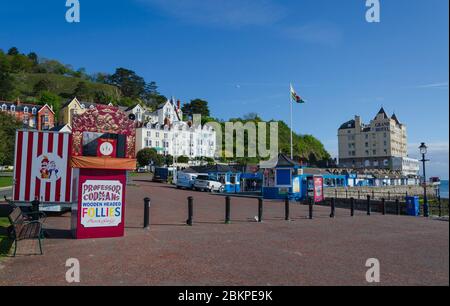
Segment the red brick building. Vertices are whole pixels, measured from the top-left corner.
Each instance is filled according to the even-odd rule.
[[[25,103],[21,103],[20,101],[12,102],[0,101],[0,111],[5,112],[17,118],[19,121],[23,122],[24,128],[28,128],[40,130],[48,130],[52,129],[55,125],[55,114],[51,106],[45,105],[37,105]]]

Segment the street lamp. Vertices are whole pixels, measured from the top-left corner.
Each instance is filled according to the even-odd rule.
[[[423,178],[424,198],[424,217],[429,217],[429,209],[427,195],[426,176],[426,162],[429,161],[425,157],[427,153],[427,145],[426,147],[425,143],[421,143],[421,145],[419,148],[421,156],[422,154],[422,158],[421,162],[423,163]]]

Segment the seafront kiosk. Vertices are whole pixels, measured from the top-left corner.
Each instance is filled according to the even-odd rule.
[[[299,201],[307,199],[308,197],[312,198],[316,203],[324,200],[324,179],[322,175],[316,175],[304,172],[310,169],[305,168],[297,162],[292,160],[283,154],[279,154],[277,158],[261,163],[260,168],[264,170],[262,194],[264,199],[284,199],[287,197]]]
[[[263,181],[262,194],[264,199],[285,199],[286,197],[298,199],[302,198],[302,183],[301,176],[303,171],[300,164],[292,160],[283,154],[279,154],[276,158],[265,162],[261,162],[260,167],[263,171]]]
[[[72,186],[73,190],[72,221],[71,227],[74,238],[79,239],[120,237],[124,235],[126,182],[126,171],[136,169],[135,150],[135,134],[134,123],[126,114],[115,107],[99,105],[95,108],[88,110],[82,114],[74,116],[72,125],[73,139],[71,166],[74,170]]]

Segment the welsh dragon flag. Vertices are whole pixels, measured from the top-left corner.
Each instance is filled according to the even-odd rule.
[[[297,94],[292,85],[292,84],[290,85],[291,99],[297,103],[301,104],[305,103],[305,100],[304,100],[298,95]]]

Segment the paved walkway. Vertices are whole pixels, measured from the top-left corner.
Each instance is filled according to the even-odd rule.
[[[128,187],[126,237],[118,239],[78,240],[67,239],[70,226],[70,215],[48,218],[47,225],[53,238],[44,241],[44,256],[21,256],[0,260],[0,285],[65,285],[65,263],[67,258],[76,258],[80,260],[82,285],[325,285],[367,285],[365,278],[366,270],[365,263],[368,258],[378,258],[381,264],[381,285],[449,285],[449,222],[407,217],[373,215],[369,217],[360,212],[352,219],[347,210],[337,209],[337,218],[329,219],[329,208],[317,206],[315,220],[306,220],[307,208],[293,203],[291,210],[292,222],[284,221],[284,207],[282,203],[266,202],[264,209],[265,222],[258,224],[253,220],[257,213],[257,203],[255,199],[237,198],[232,200],[232,224],[224,225],[224,198],[204,193],[177,190],[169,186],[136,180],[136,185]],[[142,229],[143,197],[152,197],[151,220],[152,224],[149,232]],[[191,194],[195,199],[194,227],[184,225],[187,215],[187,198]],[[21,247],[26,251],[37,246],[31,242],[24,242]]]

